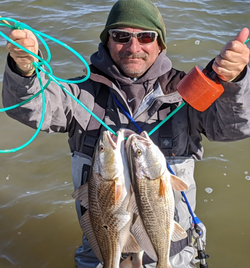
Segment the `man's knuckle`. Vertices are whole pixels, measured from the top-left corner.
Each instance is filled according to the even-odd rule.
[[[224,53],[223,58],[227,59],[230,58],[231,54],[231,51],[230,50],[226,50]]]

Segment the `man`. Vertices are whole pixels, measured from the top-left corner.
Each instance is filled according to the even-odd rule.
[[[149,132],[183,101],[176,90],[177,84],[186,74],[173,68],[171,62],[166,55],[166,32],[163,20],[157,8],[148,0],[118,0],[110,12],[106,25],[100,36],[101,40],[98,51],[91,56],[91,76],[86,82],[79,84],[64,84],[65,88],[71,92],[115,131],[121,128],[128,128],[140,132],[123,110],[132,116],[141,129]],[[235,39],[225,45],[218,56],[208,64],[207,69],[216,72],[225,90],[224,94],[218,99],[204,112],[199,112],[187,104],[162,126],[151,135],[152,140],[159,146],[176,175],[180,177],[190,186],[186,194],[193,210],[195,209],[196,186],[193,176],[195,160],[201,160],[203,153],[203,149],[200,143],[202,139],[201,134],[205,135],[210,141],[231,141],[250,137],[250,80],[248,63],[249,59],[249,49],[244,45],[249,33],[248,29],[244,28]],[[72,175],[75,189],[86,182],[91,164],[93,150],[98,136],[104,129],[90,114],[77,104],[52,81],[45,92],[46,98],[46,112],[42,130],[49,132],[68,132],[70,149],[72,153]],[[7,47],[9,53],[3,83],[3,103],[5,107],[15,104],[39,91],[40,87],[32,63],[34,59],[8,42]],[[33,128],[37,128],[41,115],[41,95],[17,110],[9,110],[8,115]],[[194,260],[196,250],[188,239],[172,246],[170,259],[173,268],[195,267]],[[100,265],[85,237],[83,237],[83,244],[76,252],[75,259],[77,267],[82,268],[99,267]],[[188,209],[179,192],[175,192],[176,212],[176,219],[185,230],[190,234],[192,220]],[[13,30],[9,37],[35,53],[39,53],[38,44],[34,35],[26,30]],[[155,267],[155,263],[144,255],[144,267]],[[79,204],[75,204],[79,218],[83,212]],[[114,101],[114,95],[120,104]],[[43,82],[47,79],[42,74]]]

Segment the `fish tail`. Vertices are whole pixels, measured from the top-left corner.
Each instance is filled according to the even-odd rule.
[[[172,268],[172,267],[169,261],[168,260],[167,264],[163,263],[159,264],[161,263],[157,263],[156,268]]]

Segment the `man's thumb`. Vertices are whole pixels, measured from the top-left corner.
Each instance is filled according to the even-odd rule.
[[[238,34],[235,39],[236,40],[240,41],[241,43],[245,43],[245,42],[247,39],[249,35],[249,29],[247,28],[243,28]]]

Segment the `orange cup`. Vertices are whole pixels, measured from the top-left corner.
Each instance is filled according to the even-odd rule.
[[[209,77],[209,73],[206,69],[200,70],[202,69],[196,66],[177,84],[177,89],[182,98],[195,109],[202,112],[206,110],[224,91],[223,86],[216,80],[218,79],[213,80]]]

